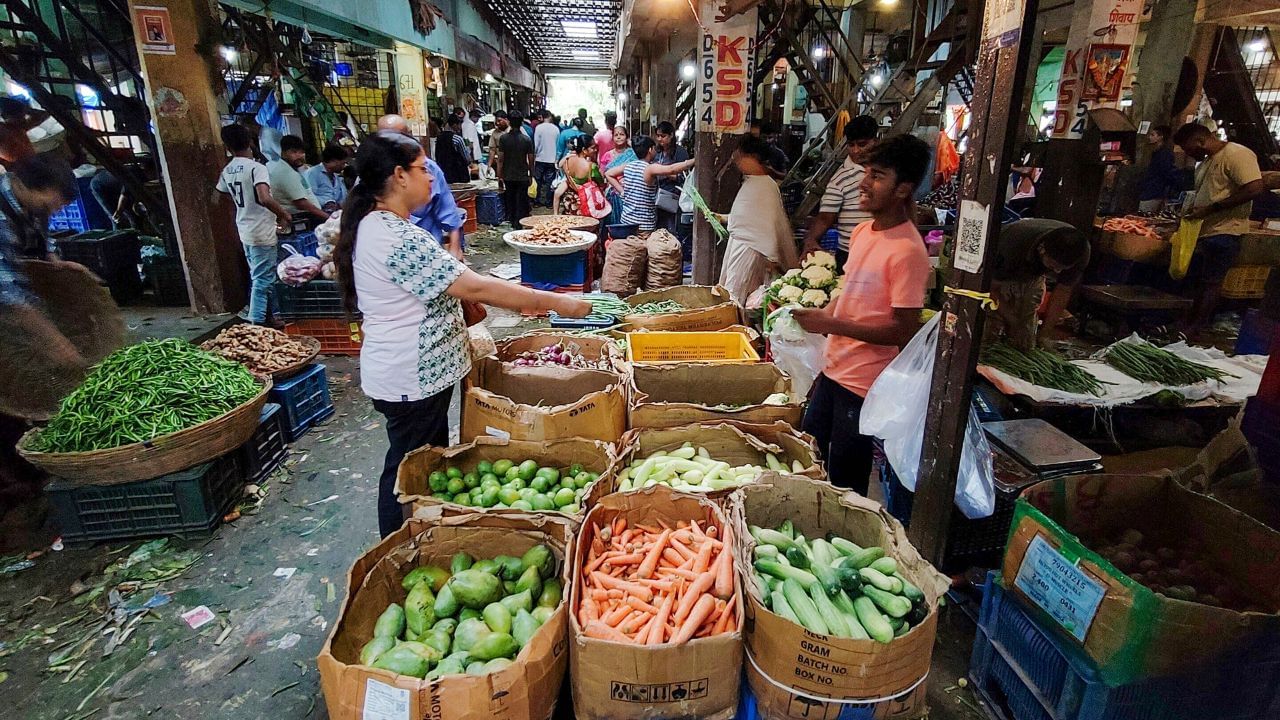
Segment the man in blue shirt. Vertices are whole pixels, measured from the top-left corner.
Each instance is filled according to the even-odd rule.
[[[308,169],[305,173],[306,179],[323,210],[331,213],[341,208],[347,195],[347,188],[342,175],[348,161],[348,154],[346,149],[336,144],[328,144],[322,152],[321,163]]]
[[[442,168],[433,159],[427,158],[424,166],[433,178],[433,193],[431,198],[424,206],[413,211],[410,216],[413,222],[436,237],[457,260],[463,260],[462,212],[458,207]],[[390,130],[411,137],[407,122],[402,116],[394,114],[381,116],[377,123],[378,130]]]
[[[1149,164],[1145,170],[1139,186],[1139,212],[1154,214],[1160,211],[1171,194],[1182,189],[1184,178],[1182,171],[1177,167],[1169,139],[1171,135],[1171,128],[1167,125],[1158,125],[1151,128],[1147,134],[1148,143],[1153,149]]]
[[[576,136],[584,135],[584,122],[582,118],[575,117],[572,121],[571,126],[567,129],[561,132],[556,142],[557,152],[557,163],[564,158],[567,151],[569,142]]]

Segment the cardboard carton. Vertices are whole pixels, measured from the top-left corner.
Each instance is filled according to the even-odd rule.
[[[816,634],[769,611],[761,601],[760,592],[745,561],[738,564],[747,598],[745,639],[749,663],[764,677],[804,698],[879,704],[906,697],[919,686],[929,672],[937,625],[937,601],[950,582],[927,563],[907,540],[904,528],[877,503],[826,483],[799,476],[769,473],[756,485],[741,488],[730,499],[731,517],[740,558],[753,558],[755,545],[748,526],[775,528],[784,520],[792,520],[797,532],[811,538],[833,534],[864,547],[881,546],[898,562],[899,572],[924,592],[930,612],[925,621],[889,643]]]
[[[746,680],[755,701],[756,712],[752,716],[739,718],[739,720],[854,720],[917,720],[927,717],[927,680],[923,681],[911,691],[894,699],[875,703],[855,703],[824,700],[783,685],[765,677],[748,658],[746,665]]]
[[[607,720],[677,718],[698,718],[706,720],[732,720],[738,707],[742,659],[742,631],[692,640],[682,645],[632,645],[587,638],[572,611],[570,615],[571,684],[575,714],[579,720]],[[660,485],[641,492],[611,495],[602,499],[588,514],[577,540],[575,563],[586,558],[596,528],[622,515],[630,524],[675,525],[678,521],[698,520],[705,527],[715,527],[722,532],[727,519],[715,505],[702,497],[674,492]],[[576,572],[569,607],[577,609],[583,586]],[[738,617],[742,617],[742,592],[735,579]]]
[[[624,356],[617,344],[607,337],[549,331],[536,331],[497,342],[495,357],[502,362],[515,361],[523,352],[535,352],[558,342],[564,343],[565,347],[581,353],[588,361],[603,361],[603,366],[596,369],[619,373],[624,362]]]
[[[545,367],[515,367],[492,358],[485,358],[476,363],[468,377],[468,387],[462,400],[461,439],[465,442],[481,435],[490,435],[506,439],[541,440],[576,437],[615,442],[625,432],[627,399],[624,379],[612,372]]]
[[[571,524],[561,516],[530,514],[472,514],[409,519],[401,528],[356,560],[350,571],[347,592],[340,614],[317,659],[329,717],[335,720],[359,720],[365,717],[391,717],[395,715],[373,713],[367,703],[404,708],[399,716],[423,720],[488,720],[496,717],[511,720],[549,720],[553,714],[567,665],[566,640],[567,605],[563,602],[507,668],[483,676],[451,675],[428,681],[358,664],[360,648],[372,637],[375,620],[391,602],[403,603],[407,594],[400,581],[413,568],[426,563],[448,567],[452,554],[463,550],[481,559],[503,554],[519,554],[540,543],[547,543],[560,563],[562,583],[571,582]]]
[[[1093,661],[1108,684],[1120,685],[1149,677],[1175,675],[1211,667],[1247,674],[1249,665],[1280,661],[1280,586],[1280,533],[1212,498],[1183,487],[1173,477],[1084,475],[1042,482],[1026,489],[1017,504],[1002,570],[1011,595]],[[1188,542],[1195,544],[1218,572],[1259,611],[1243,612],[1168,597],[1144,587],[1089,548],[1090,543],[1120,535],[1127,529],[1136,529],[1157,546],[1177,548]]]
[[[663,331],[718,331],[741,322],[740,309],[732,300],[728,291],[721,286],[675,286],[668,288],[638,293],[626,298],[626,302],[634,306],[644,303],[673,300],[681,304],[685,310],[670,313],[648,314],[630,314],[622,318],[626,331],[631,332],[644,330]]]
[[[519,510],[495,508],[482,509],[452,505],[432,496],[427,477],[433,472],[451,466],[469,469],[484,460],[492,462],[505,458],[516,463],[531,459],[543,466],[562,468],[577,464],[600,476],[583,497],[584,509],[614,490],[613,478],[608,472],[613,460],[613,447],[601,441],[576,438],[542,441],[507,440],[483,435],[475,438],[472,442],[447,448],[425,447],[408,453],[399,467],[395,489],[400,503],[409,506],[411,515],[427,508],[446,506],[462,512],[490,512],[522,514]],[[564,515],[580,521],[580,514],[575,516]]]
[[[680,363],[676,364],[636,364],[631,370],[631,407],[629,413],[629,427],[667,427],[723,419],[752,423],[784,422],[798,429],[801,423],[804,410],[800,402],[790,398],[785,404],[764,404],[764,400],[774,393],[791,393],[790,378],[772,363]],[[720,405],[736,405],[731,410]]]

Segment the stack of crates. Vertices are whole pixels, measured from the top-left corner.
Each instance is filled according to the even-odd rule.
[[[308,430],[332,416],[335,410],[329,390],[325,365],[314,363],[292,377],[276,382],[268,393],[271,402],[280,404],[284,437],[287,442],[293,442],[304,435]]]
[[[116,302],[122,304],[137,300],[143,293],[143,284],[140,272],[141,258],[141,242],[136,232],[132,230],[109,231],[93,230],[70,237],[57,239],[55,243],[58,253],[63,260],[83,265],[104,281]]]
[[[520,253],[521,269],[521,281],[525,286],[558,292],[584,292],[590,282],[588,256],[586,249],[563,255],[534,255],[527,253]]]
[[[96,230],[107,230],[113,227],[111,218],[94,197],[89,186],[93,176],[76,179],[76,195],[67,205],[51,214],[49,218],[48,230],[52,232],[69,231],[80,233]]]
[[[479,224],[493,226],[502,224],[505,220],[505,209],[501,195],[495,192],[483,191],[477,194],[476,207],[476,215]]]

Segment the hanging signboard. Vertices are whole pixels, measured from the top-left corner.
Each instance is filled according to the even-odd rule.
[[[1143,0],[1116,0],[1112,3],[1094,2],[1085,28],[1073,27],[1066,49],[1061,76],[1052,138],[1079,139],[1084,133],[1088,111],[1093,108],[1115,106],[1120,102],[1143,9]]]
[[[715,0],[704,0],[700,8],[703,30],[700,49],[700,67],[696,111],[696,131],[701,132],[741,134],[748,132],[750,121],[750,93],[754,62],[757,13],[755,8],[728,18],[719,17],[719,3]]]
[[[1020,37],[1020,24],[1026,0],[989,0],[984,7],[983,34],[983,41],[993,43],[999,48],[1007,47],[1017,42]]]

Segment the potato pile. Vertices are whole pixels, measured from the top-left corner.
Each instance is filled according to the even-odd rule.
[[[1239,592],[1225,576],[1214,567],[1212,562],[1188,543],[1180,547],[1159,546],[1137,529],[1125,529],[1119,536],[1090,544],[1096,551],[1128,576],[1155,592],[1171,598],[1240,611],[1270,612]]]

